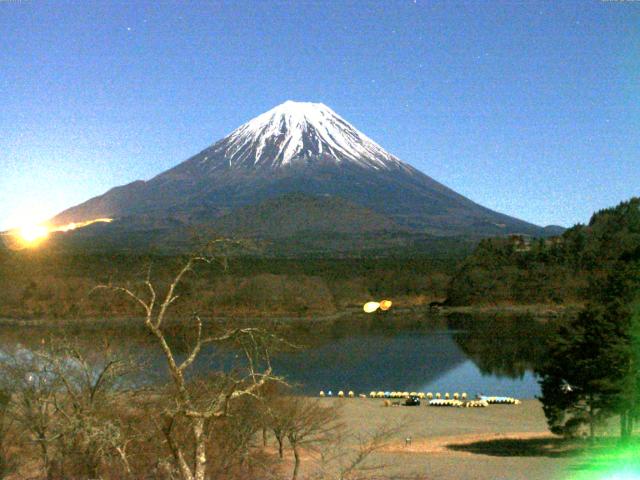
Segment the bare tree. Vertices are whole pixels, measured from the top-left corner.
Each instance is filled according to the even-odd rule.
[[[335,432],[333,438],[322,451],[318,470],[313,478],[321,479],[352,480],[363,478],[370,472],[383,470],[387,465],[377,463],[371,464],[371,457],[385,447],[401,429],[401,425],[392,425],[384,424],[367,434],[350,435],[342,428]]]
[[[365,471],[382,469],[384,465],[373,465],[367,462],[373,454],[383,448],[399,430],[399,426],[384,425],[367,435],[351,435],[346,429],[345,423],[341,421],[341,411],[337,404],[325,405],[321,402],[304,397],[293,396],[288,392],[281,392],[267,403],[266,414],[268,424],[278,443],[279,455],[283,459],[284,441],[287,440],[293,452],[294,462],[291,478],[297,480],[300,476],[303,454],[314,456],[320,469],[311,475],[321,479],[334,478],[338,480],[355,479]]]
[[[287,397],[279,393],[270,397],[268,402],[263,405],[263,413],[264,423],[272,432],[278,445],[278,454],[280,459],[284,459],[284,444],[291,424],[290,407]],[[263,443],[267,442],[263,432]]]
[[[106,341],[93,357],[67,341],[59,345],[54,345],[50,352],[40,355],[49,365],[60,385],[60,393],[54,396],[54,412],[62,421],[59,430],[59,444],[67,463],[74,462],[71,468],[90,478],[98,478],[100,469],[103,464],[112,464],[114,460],[120,460],[125,475],[130,475],[131,471],[127,455],[127,446],[132,439],[125,433],[118,416],[113,413],[126,402],[119,400],[127,395],[127,390],[123,387],[127,379],[136,369],[130,360],[114,354]]]
[[[316,401],[301,397],[289,397],[289,424],[286,430],[286,435],[294,455],[294,468],[292,474],[292,480],[297,480],[301,463],[301,448],[310,451],[316,451],[334,439],[336,433],[342,426],[337,420],[337,410],[333,407],[324,407]]]
[[[8,402],[7,415],[12,418],[20,430],[29,434],[29,443],[36,445],[47,478],[64,477],[68,472],[98,479],[100,466],[111,462],[114,457],[122,460],[125,473],[128,469],[126,458],[126,440],[114,407],[122,390],[115,387],[127,370],[126,363],[112,355],[107,349],[96,349],[100,358],[91,359],[65,340],[58,345],[47,344],[34,351],[22,349],[12,354],[7,354],[0,363],[0,373],[3,391],[12,391]]]
[[[12,431],[11,427],[13,422],[11,417],[9,414],[9,409],[11,401],[11,394],[8,392],[0,389],[0,478],[4,478],[15,469],[16,465],[15,459],[10,450],[11,443],[13,439]]]
[[[193,271],[195,264],[217,261],[226,268],[226,257],[191,256],[173,279],[163,296],[159,296],[148,274],[141,292],[122,286],[102,285],[96,288],[106,288],[123,293],[139,304],[145,313],[144,326],[154,336],[160,347],[167,364],[172,384],[171,405],[166,405],[161,428],[182,480],[204,480],[207,473],[207,437],[213,421],[223,418],[228,414],[231,403],[244,397],[258,397],[263,386],[270,380],[279,381],[272,373],[270,350],[278,338],[258,328],[232,328],[217,335],[205,336],[203,332],[203,323],[199,315],[193,314],[190,324],[193,339],[184,358],[179,358],[169,343],[166,328],[168,310],[178,299],[177,289],[187,274]],[[193,365],[203,348],[208,344],[231,345],[244,353],[245,364],[241,371],[229,373],[219,372],[208,385],[209,389],[203,394],[202,388],[194,388],[194,383],[187,381],[186,372]],[[186,425],[193,451],[189,451],[176,435],[182,422]]]
[[[261,404],[265,402],[252,397],[247,396],[231,404],[228,414],[223,418],[216,421],[216,426],[209,435],[213,443],[209,446],[216,450],[216,455],[210,457],[209,470],[209,478],[258,478],[265,479],[272,475],[276,461],[264,448],[259,433],[263,423]]]
[[[26,350],[18,350],[15,354],[6,356],[0,364],[0,377],[3,383],[3,391],[12,392],[11,402],[8,408],[8,413],[20,428],[28,434],[28,440],[37,446],[43,469],[48,480],[53,479],[55,462],[53,444],[59,437],[55,423],[55,418],[52,414],[54,408],[56,391],[59,385],[58,381],[55,377],[49,364],[40,360],[33,352]]]

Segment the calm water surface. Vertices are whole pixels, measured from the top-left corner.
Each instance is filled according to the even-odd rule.
[[[514,396],[520,398],[534,398],[540,391],[532,369],[544,354],[544,342],[551,323],[527,317],[477,317],[461,315],[447,318],[422,316],[412,317],[388,316],[365,320],[345,319],[331,323],[297,324],[286,335],[304,348],[276,353],[273,359],[274,372],[285,377],[301,393],[316,395],[320,390],[352,390],[358,393],[367,393],[373,390],[439,392],[466,392],[471,396],[477,393]],[[148,374],[161,378],[166,373],[163,358],[152,338],[140,331],[76,329],[65,333],[90,349],[99,350],[107,339],[110,347],[131,353],[145,363]],[[61,334],[48,329],[21,327],[3,327],[0,331],[0,349],[6,352],[16,348],[37,349],[44,338]],[[196,373],[203,374],[221,367],[229,368],[242,357],[238,353],[207,348],[193,366]]]

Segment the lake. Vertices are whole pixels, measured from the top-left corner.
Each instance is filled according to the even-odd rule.
[[[277,326],[277,330],[300,348],[275,353],[272,362],[276,374],[283,376],[301,393],[315,395],[321,390],[327,391],[352,390],[358,394],[373,391],[461,392],[473,397],[476,393],[513,396],[519,398],[534,398],[540,391],[532,370],[544,355],[544,341],[550,329],[551,322],[528,317],[511,317],[458,315],[445,317],[411,314],[345,318],[329,322],[303,320]],[[98,352],[106,347],[129,353],[145,365],[145,375],[160,378],[166,373],[163,357],[153,338],[141,330],[132,328],[67,328],[64,333],[44,327],[4,327],[0,328],[0,349],[5,352],[18,348],[35,349],[54,338],[62,336]],[[230,368],[242,358],[237,352],[207,347],[192,367],[196,374],[203,374],[221,368]],[[178,349],[183,339],[177,335],[172,342]]]

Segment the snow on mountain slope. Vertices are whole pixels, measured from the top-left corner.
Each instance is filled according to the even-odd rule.
[[[224,156],[230,167],[243,166],[278,167],[303,163],[319,156],[331,159],[336,163],[347,161],[354,163],[361,167],[376,169],[407,168],[405,164],[395,157],[354,127],[324,104],[320,103],[287,101],[241,125],[224,139],[214,146],[213,155],[224,149]]]
[[[331,212],[331,202],[297,201],[296,193],[323,199],[342,199],[369,210],[389,220],[377,222],[402,230],[435,235],[463,235],[482,236],[518,233],[540,235],[545,233],[540,227],[488,209],[459,194],[390,154],[324,104],[287,101],[245,123],[225,137],[181,163],[149,180],[118,187],[63,212],[52,219],[52,224],[59,225],[101,217],[138,219],[153,222],[177,221],[187,224],[213,224],[224,215],[230,215],[242,208],[260,205],[282,196],[291,204],[291,210],[280,209],[284,212],[300,210],[298,222],[291,222],[300,227],[309,219],[314,219],[307,231],[320,226],[320,215],[311,214],[321,204]],[[243,222],[247,225],[251,211],[259,217],[267,212],[266,208],[243,210]],[[352,227],[356,231],[365,230],[365,223],[355,222]],[[274,222],[266,222],[277,233]]]

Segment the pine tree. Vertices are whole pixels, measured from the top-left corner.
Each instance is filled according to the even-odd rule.
[[[594,436],[597,422],[616,414],[620,416],[620,433],[622,438],[627,438],[633,433],[633,423],[640,410],[640,249],[622,251],[618,261],[609,268],[606,276],[592,285],[592,301],[575,319],[558,329],[549,344],[547,361],[538,370],[542,393],[541,400],[551,430],[555,433],[569,435],[574,434],[581,424],[589,424],[590,436]]]
[[[598,423],[614,413],[615,407],[614,401],[620,390],[617,380],[622,373],[619,367],[622,351],[619,333],[616,325],[608,321],[602,309],[592,306],[583,311],[575,320],[560,328],[549,343],[549,355],[545,363],[537,372],[541,379],[542,401],[545,414],[552,432],[569,436],[574,435],[582,424],[588,425],[591,438],[595,435],[595,428]]]

